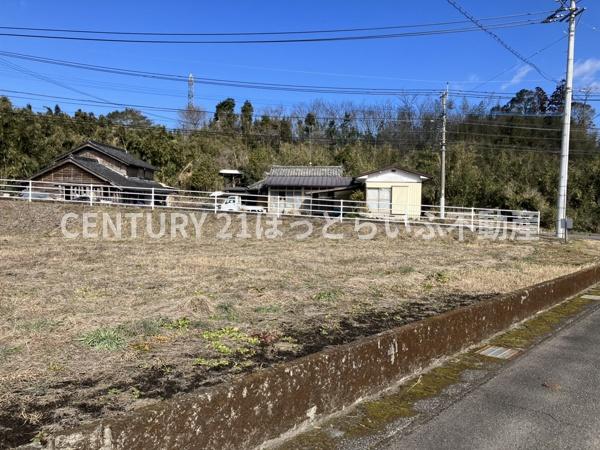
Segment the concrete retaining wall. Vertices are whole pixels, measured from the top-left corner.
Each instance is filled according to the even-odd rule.
[[[359,399],[375,394],[399,379],[430,364],[434,359],[455,353],[575,294],[600,280],[600,265],[509,294],[500,299],[486,301],[394,329],[348,344],[329,349],[271,368],[245,376],[229,384],[208,388],[141,409],[124,416],[99,421],[52,437],[46,448],[71,449],[243,449],[255,447],[320,416],[330,414],[353,404]]]

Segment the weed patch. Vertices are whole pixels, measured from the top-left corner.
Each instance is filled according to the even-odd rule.
[[[106,350],[113,351],[121,349],[126,346],[126,340],[122,332],[117,328],[100,328],[87,333],[80,337],[79,341],[89,347],[99,350]]]
[[[321,291],[317,293],[313,296],[313,299],[319,302],[333,302],[337,300],[341,293],[339,289],[335,289],[333,290],[327,290]]]
[[[230,366],[233,363],[227,359],[223,358],[211,358],[209,359],[200,357],[193,360],[192,364],[196,366],[200,366],[205,367],[211,369]]]
[[[188,318],[184,317],[183,318],[171,320],[163,323],[162,326],[167,329],[181,331],[187,331],[190,327],[192,323]]]
[[[217,316],[218,319],[230,321],[234,321],[238,320],[238,313],[233,303],[229,302],[222,302],[224,303],[219,303],[216,307],[218,313]]]
[[[261,343],[259,337],[250,336],[234,327],[226,327],[213,331],[207,331],[202,333],[202,337],[209,342],[211,349],[219,354],[228,356],[237,355],[244,357],[253,356],[256,352],[255,347]]]
[[[160,334],[163,323],[162,319],[144,319],[136,321],[130,323],[119,326],[119,328],[123,333],[125,335],[130,337],[141,336],[154,336]]]
[[[2,361],[9,358],[10,356],[20,352],[22,347],[18,346],[0,346],[0,361]]]
[[[255,308],[254,311],[255,312],[259,314],[273,314],[278,313],[282,311],[281,307],[277,305],[268,305],[266,306],[260,306]]]

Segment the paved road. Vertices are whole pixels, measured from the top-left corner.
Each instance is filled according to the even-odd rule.
[[[600,449],[600,310],[596,310],[511,363],[490,380],[408,435],[393,439],[381,448],[388,450],[408,449]]]

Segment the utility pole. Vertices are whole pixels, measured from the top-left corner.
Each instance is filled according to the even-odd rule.
[[[440,218],[443,219],[445,218],[445,193],[446,159],[446,136],[447,114],[448,84],[446,90],[441,96],[442,112],[442,127],[441,150],[441,173],[440,178],[441,182],[440,193]]]
[[[569,6],[567,6],[567,0],[561,0],[561,7],[543,22],[548,23],[568,20],[568,44],[567,59],[566,80],[562,129],[561,152],[557,205],[556,236],[559,238],[566,238],[566,222],[567,194],[569,151],[570,130],[573,89],[573,71],[574,61],[575,39],[576,18],[584,9],[577,9],[576,0],[569,0]]]

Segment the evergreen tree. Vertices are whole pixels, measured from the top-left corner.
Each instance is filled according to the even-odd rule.
[[[250,133],[252,128],[254,108],[249,100],[246,100],[243,105],[241,109],[241,128],[244,133]]]

